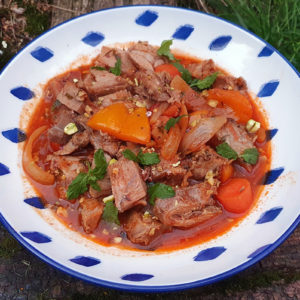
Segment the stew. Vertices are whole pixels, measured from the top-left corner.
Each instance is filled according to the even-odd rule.
[[[29,137],[23,153],[23,168],[48,208],[52,209],[60,220],[70,228],[101,244],[136,249],[162,251],[182,248],[202,242],[224,233],[241,220],[253,207],[261,192],[264,177],[269,167],[271,154],[266,132],[267,120],[251,97],[244,79],[232,76],[220,68],[211,60],[204,60],[175,54],[170,51],[171,41],[163,41],[161,47],[154,47],[145,42],[132,43],[128,48],[102,47],[101,52],[90,65],[85,65],[54,77],[45,86],[43,96],[31,119],[27,132]]]

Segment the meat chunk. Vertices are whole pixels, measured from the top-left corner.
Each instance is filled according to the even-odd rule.
[[[66,106],[70,109],[77,112],[77,113],[82,114],[85,110],[85,101],[88,97],[85,91],[77,87],[75,83],[71,82],[66,82],[66,83],[61,91],[57,96],[57,99]]]
[[[134,162],[121,157],[118,161],[112,164],[108,167],[108,171],[110,176],[111,184],[116,206],[120,212],[124,212],[132,207],[140,204],[142,205],[146,205],[146,185],[142,178],[140,169],[138,165]]]
[[[214,173],[218,172],[221,166],[228,163],[228,160],[218,155],[211,147],[204,145],[198,152],[194,153],[191,160],[186,159],[190,161],[190,169],[195,179],[200,180],[204,178],[208,172],[208,171],[212,171]]]
[[[199,93],[195,92],[194,90],[190,89],[184,94],[183,98],[184,100],[188,111],[192,111],[205,110],[210,111],[211,109],[211,108],[207,103],[206,99]]]
[[[145,246],[149,245],[151,241],[152,241],[162,233],[164,228],[163,224],[159,221],[151,217],[151,215],[144,215],[143,212],[132,209],[126,214],[125,221],[123,226],[129,240],[133,243],[139,244]]]
[[[99,186],[101,190],[102,191],[98,191],[94,189],[90,186],[89,191],[90,195],[94,198],[98,198],[98,197],[111,195],[112,191],[111,186],[110,177],[108,173],[106,173],[104,178],[100,180],[96,181]],[[106,153],[104,154],[107,164],[111,159],[111,157],[107,154]],[[93,158],[92,167],[93,169],[95,166],[95,161]]]
[[[83,198],[80,204],[81,212],[80,210],[80,215],[81,223],[83,228],[86,233],[92,233],[97,227],[100,221],[103,211],[104,207],[103,202],[92,198]]]
[[[71,183],[77,176],[81,172],[88,172],[87,167],[84,163],[84,160],[88,160],[84,157],[72,156],[66,156],[48,155],[47,160],[51,161],[50,162],[50,172],[55,175],[56,179],[58,195],[62,198],[66,198],[66,192],[68,187]]]
[[[210,60],[204,60],[199,63],[193,63],[188,65],[187,68],[189,72],[190,72],[192,76],[197,78],[202,79],[208,76],[217,71],[217,68],[213,60],[209,59]]]
[[[128,86],[128,82],[126,80],[119,76],[117,76],[107,71],[103,71],[94,69],[91,69],[89,74],[86,76],[84,80],[84,84],[89,94],[91,94],[95,96],[100,96],[109,94],[124,89]]]
[[[202,183],[188,187],[176,189],[176,194],[174,197],[165,199],[156,199],[154,210],[155,215],[159,218],[162,223],[166,225],[178,227],[187,228],[194,226],[218,215],[221,214],[222,210],[211,196],[212,194],[216,192],[216,188],[207,183]]]
[[[102,97],[98,97],[98,101],[97,101],[101,107],[102,108],[106,107],[112,104],[120,101],[130,99],[132,96],[130,92],[125,89],[109,94]]]
[[[109,67],[114,67],[117,60],[115,54],[115,49],[105,46],[103,46],[101,50],[101,52],[97,57],[95,63],[96,61],[96,65],[104,66]]]
[[[66,125],[72,122],[76,116],[76,114],[72,111],[68,109],[65,105],[60,105],[60,106],[56,108],[53,112],[52,119],[53,124],[54,124],[48,131],[48,137],[50,141],[59,144],[63,145],[67,143],[69,141],[70,137],[64,133],[64,129]]]
[[[226,75],[218,75],[213,85],[213,88],[216,88],[228,90],[236,90],[243,91],[247,90],[247,85],[245,81],[242,77],[236,78],[232,76]]]
[[[153,65],[154,61],[154,57],[150,53],[142,51],[134,50],[133,50],[129,52],[129,56],[133,62],[139,70],[147,70],[154,71]]]
[[[82,132],[78,132],[74,134],[67,144],[63,146],[63,148],[55,152],[56,155],[68,155],[79,149],[83,148],[89,144],[90,140],[89,134],[87,130],[86,130]]]
[[[178,91],[172,90],[167,86],[165,85],[164,80],[166,79],[164,75],[160,75],[152,71],[148,70],[142,72],[140,71],[136,72],[136,77],[138,81],[139,85],[135,89],[135,93],[145,98],[149,98],[159,102],[166,101],[170,102],[179,101],[179,95]]]
[[[120,145],[120,141],[106,133],[105,133],[100,130],[93,130],[90,134],[89,138],[91,143],[95,149],[95,150],[102,149],[110,155],[115,156],[119,149]]]
[[[229,144],[230,147],[236,151],[238,155],[241,155],[245,149],[251,148],[255,148],[254,143],[255,135],[252,136],[246,132],[245,126],[239,124],[232,120],[229,120],[216,134],[217,139],[221,142],[225,142]]]
[[[163,182],[169,185],[180,185],[187,171],[187,170],[183,168],[180,164],[180,160],[176,157],[172,160],[167,160],[161,159],[160,163],[151,167],[151,173],[150,178],[155,182]]]
[[[121,72],[128,75],[132,75],[136,70],[136,69],[129,56],[129,55],[128,51],[123,50],[119,49],[116,49],[116,54],[121,60]]]

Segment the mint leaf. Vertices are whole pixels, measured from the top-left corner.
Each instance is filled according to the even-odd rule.
[[[90,168],[89,163],[88,166],[89,170],[88,173],[80,173],[71,183],[68,187],[67,192],[67,199],[69,200],[78,198],[81,194],[85,193],[88,189],[88,185],[93,186],[91,187],[98,191],[101,191],[100,187],[97,182],[97,180],[103,179],[107,171],[107,163],[102,149],[100,149],[95,152],[94,157],[96,167],[93,169]]]
[[[186,84],[191,84],[192,80],[192,76],[189,71],[185,68],[178,62],[173,62],[172,64],[176,67],[181,74],[182,79],[188,83]]]
[[[158,164],[160,161],[158,154],[156,152],[148,153],[144,153],[140,150],[137,156],[137,158],[140,164],[145,165],[149,165]]]
[[[95,167],[91,172],[92,173],[90,174],[95,176],[97,180],[103,179],[106,173],[107,168],[108,164],[107,163],[104,155],[104,151],[102,149],[98,149],[95,153],[94,155]]]
[[[175,118],[170,118],[167,122],[164,128],[168,131],[169,131],[171,127],[174,127],[177,122],[179,122],[182,117],[186,117],[188,115],[182,115],[180,116],[179,116]]]
[[[103,67],[99,66],[92,66],[91,69],[100,70],[100,71],[105,70],[107,70]]]
[[[230,147],[228,143],[224,142],[216,147],[216,152],[220,155],[228,159],[234,159],[234,160],[238,158],[238,155],[235,150],[234,150]]]
[[[84,193],[88,190],[87,184],[88,178],[88,174],[84,173],[80,173],[71,183],[68,187],[67,192],[67,199],[70,200],[78,198],[79,196],[80,195]]]
[[[175,192],[173,188],[172,187],[162,183],[157,183],[148,187],[149,203],[153,206],[155,203],[155,199],[158,198],[162,199],[174,197],[175,196]]]
[[[170,60],[174,60],[175,59],[173,54],[172,54],[170,50],[170,46],[172,45],[173,41],[171,40],[164,40],[161,44],[160,48],[157,50],[157,54],[161,56],[165,56],[169,58]]]
[[[125,158],[131,160],[135,162],[138,162],[138,158],[137,157],[131,150],[127,149],[125,149],[122,153]]]
[[[256,164],[258,160],[259,154],[258,150],[255,148],[248,148],[250,149],[245,149],[241,156],[245,162],[250,163],[248,164],[254,165]]]
[[[160,161],[158,154],[154,152],[152,153],[144,153],[140,150],[137,156],[131,151],[132,150],[127,149],[122,152],[122,153],[124,157],[128,159],[136,162],[143,165],[151,165],[159,163]]]
[[[114,203],[115,202],[111,200],[106,202],[105,205],[102,216],[102,220],[103,220],[110,223],[114,223],[120,225],[120,222],[118,216],[118,211]]]
[[[216,72],[204,78],[203,80],[199,79],[193,80],[193,82],[189,85],[192,87],[196,87],[200,90],[202,90],[210,88],[215,81],[217,77],[219,72]]]
[[[110,68],[110,72],[117,76],[119,76],[121,73],[121,59],[119,58],[117,58],[117,62],[116,60],[115,66]]]

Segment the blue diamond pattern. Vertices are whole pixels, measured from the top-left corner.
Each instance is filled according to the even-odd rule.
[[[265,245],[259,248],[249,255],[248,256],[247,258],[252,258],[256,256],[262,252],[272,244],[268,244],[266,245]]]
[[[277,128],[273,128],[275,129],[271,129],[267,130],[266,134],[267,138],[267,140],[269,140],[273,139],[273,137],[277,134],[278,130]]]
[[[128,274],[121,277],[121,279],[129,281],[133,281],[138,282],[148,280],[154,277],[155,276],[148,274],[134,273],[132,274]]]
[[[23,231],[25,232],[20,232],[21,235],[30,240],[36,243],[47,243],[51,242],[52,239],[46,235],[42,233],[35,231]]]
[[[154,11],[147,10],[136,18],[135,22],[139,25],[147,27],[152,25],[156,20],[158,17],[158,13]]]
[[[215,39],[210,43],[209,48],[209,49],[214,51],[218,51],[222,50],[228,45],[232,38],[233,37],[229,35],[227,36],[221,36]]]
[[[31,197],[33,198],[28,198],[24,199],[24,202],[27,204],[39,209],[44,209],[44,205],[41,199],[42,198],[36,197]]]
[[[182,26],[181,26],[177,28],[175,32],[172,36],[175,39],[186,40],[191,34],[194,30],[194,27],[191,25],[187,24]]]
[[[258,57],[268,57],[272,55],[274,51],[275,50],[273,50],[267,46],[265,46],[260,52],[258,55]]]
[[[226,248],[222,247],[213,247],[201,251],[194,257],[194,261],[203,261],[212,260],[218,257],[225,251],[226,251]]]
[[[41,47],[37,47],[36,49],[31,52],[31,54],[33,57],[41,62],[44,62],[50,59],[54,55],[52,50],[51,50],[47,48]]]
[[[34,97],[34,93],[29,89],[25,87],[21,86],[19,87],[17,87],[11,90],[10,93],[19,99],[25,101],[25,100],[29,100]]]
[[[86,267],[90,267],[101,263],[101,261],[99,259],[91,257],[85,256],[77,256],[69,260],[72,261],[72,262]]]
[[[5,165],[1,163],[0,164],[0,176],[5,175],[10,173],[10,172],[9,168]]]
[[[82,41],[87,44],[94,47],[101,43],[104,39],[104,35],[102,33],[98,32],[88,32],[84,38],[82,38]]]
[[[273,95],[277,88],[279,84],[279,81],[277,80],[273,80],[271,81],[266,83],[261,86],[260,90],[257,95],[257,96],[261,98],[262,97],[268,97]]]
[[[267,172],[266,177],[266,181],[265,179],[264,185],[266,185],[274,183],[282,173],[283,173],[284,169],[283,167],[279,167],[279,168],[274,169]]]
[[[265,223],[270,222],[277,218],[277,217],[281,212],[283,208],[281,207],[275,207],[263,213],[260,217],[256,223],[257,224],[261,224]]]
[[[14,143],[17,143],[25,141],[26,139],[27,138],[25,133],[19,129],[17,128],[13,128],[15,129],[5,130],[7,131],[2,131],[2,135],[9,140]]]

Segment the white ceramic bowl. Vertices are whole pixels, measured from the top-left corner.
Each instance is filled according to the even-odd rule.
[[[160,6],[132,6],[104,10],[76,18],[53,28],[32,42],[13,58],[0,75],[1,106],[0,117],[1,142],[0,171],[1,198],[0,203],[0,219],[12,235],[22,244],[37,256],[51,265],[67,273],[90,282],[115,288],[142,291],[168,291],[199,286],[225,278],[250,266],[275,249],[292,231],[300,221],[299,182],[299,152],[300,146],[299,133],[300,129],[299,116],[300,83],[299,75],[295,69],[282,55],[263,40],[231,23],[209,15],[185,9]],[[273,148],[272,163],[264,191],[259,200],[259,204],[243,222],[228,233],[215,239],[200,245],[166,254],[143,253],[98,245],[69,230],[59,223],[48,210],[43,208],[33,189],[29,185],[20,167],[20,155],[26,136],[22,133],[28,120],[26,116],[20,121],[21,110],[27,109],[28,115],[41,96],[42,84],[52,77],[95,56],[103,45],[132,41],[146,40],[155,45],[159,45],[163,39],[174,38],[174,47],[204,59],[211,58],[220,66],[236,76],[245,77],[251,91],[259,96],[262,104],[269,117]]]

